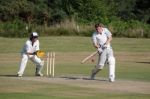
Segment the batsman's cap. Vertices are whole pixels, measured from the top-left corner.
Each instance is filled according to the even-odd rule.
[[[38,37],[38,33],[36,32],[32,32],[32,36],[34,37]]]

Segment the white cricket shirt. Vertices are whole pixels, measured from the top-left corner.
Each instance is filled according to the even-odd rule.
[[[109,36],[110,37],[112,35],[110,31],[106,28],[103,28],[103,32],[101,34],[96,32],[93,33],[92,38],[92,42],[95,44],[99,44],[101,46],[105,44]],[[108,44],[107,47],[110,47],[110,44]]]
[[[27,52],[31,53],[35,52],[39,50],[39,40],[36,40],[32,46],[32,44],[31,40],[27,40],[23,48],[22,53],[29,53]]]

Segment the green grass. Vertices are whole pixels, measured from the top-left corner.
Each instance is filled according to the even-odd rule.
[[[100,96],[97,92],[97,94],[93,94],[92,96],[80,96],[76,95],[78,96],[60,96],[59,94],[57,95],[46,95],[40,94],[34,93],[36,94],[32,93],[1,93],[0,96],[1,97],[4,99],[10,99],[11,96],[11,99],[21,99],[19,98],[26,99],[79,99],[79,98],[80,97],[80,99],[99,99],[99,98],[102,99],[149,99],[149,97],[150,95],[146,95],[132,94],[113,94],[101,93]]]
[[[39,37],[41,49],[45,51],[49,51],[62,52],[76,52],[91,51],[95,49],[92,47],[91,46],[91,39],[86,37],[41,37],[40,39]],[[24,38],[22,39],[18,38],[14,38],[10,39],[12,38],[6,39],[8,38],[1,38],[0,36],[0,46],[6,46],[4,47],[0,47],[1,54],[2,53],[16,53],[20,52],[22,47],[23,47],[23,45],[28,38]]]
[[[0,37],[0,76],[0,99],[58,99],[149,99],[150,95],[149,94],[129,93],[124,93],[109,91],[111,92],[105,92],[105,91],[92,88],[86,88],[77,86],[73,86],[60,84],[54,84],[31,81],[25,81],[10,79],[11,76],[16,75],[20,61],[20,52],[24,43],[28,38],[4,38]],[[89,76],[91,71],[95,64],[89,61],[84,64],[80,64],[81,60],[96,50],[92,47],[91,38],[87,37],[61,37],[40,37],[41,49],[47,52],[50,51],[56,51],[56,62],[55,73],[56,77],[65,76]],[[150,52],[149,54],[150,47],[149,45],[150,39],[123,38],[113,38],[112,44],[115,54],[116,60],[116,78],[120,80],[128,80],[137,81],[150,82],[150,75],[149,77],[150,69]],[[27,76],[34,76],[35,66],[29,61],[26,68],[24,75]],[[96,76],[101,77],[107,78],[108,74],[108,66],[106,66],[103,71]],[[43,71],[46,75],[46,68],[44,67]]]
[[[150,94],[144,94],[130,93],[110,92],[104,92],[106,91],[96,89],[88,88],[74,86],[64,85],[55,84],[43,83],[32,81],[28,81],[18,80],[16,84],[16,82],[14,79],[2,78],[1,77],[2,82],[1,80],[0,85],[4,84],[1,86],[0,93],[0,98],[7,99],[27,99],[149,99]],[[2,91],[1,93],[2,89],[6,89],[3,92]],[[3,83],[6,82],[7,80],[7,83]],[[7,91],[8,90],[10,91]]]
[[[90,52],[94,50],[95,50],[92,46],[91,38],[89,37],[65,37],[61,36],[59,37],[43,37],[39,38],[41,46],[41,49],[45,51],[65,52]],[[148,46],[150,41],[150,39],[136,38],[113,38],[112,45],[114,49],[116,52],[120,51],[127,52],[149,52],[150,46]],[[0,52],[3,53],[16,53],[20,52],[23,45],[28,38],[4,38],[0,37]]]
[[[114,44],[112,45],[115,51],[132,52],[149,52],[150,46],[149,45],[150,39],[138,38],[114,38],[112,43]]]
[[[55,51],[56,53],[56,75],[70,74],[71,72],[74,76],[74,74],[78,74],[89,75],[90,71],[93,67],[93,63],[80,64],[80,61],[85,57],[95,50],[92,46],[91,39],[92,38],[86,37],[42,37],[40,38],[39,38],[41,42],[41,49],[47,52],[50,51]],[[148,46],[150,41],[150,39],[146,39],[126,38],[114,38],[112,44],[114,51],[116,55],[117,62],[116,66],[116,73],[118,78],[129,79],[141,80],[150,81],[149,72],[149,54],[146,54],[149,52],[150,46]],[[1,56],[0,57],[2,61],[0,63],[1,68],[0,73],[1,74],[15,74],[18,68],[19,63],[20,59],[20,52],[24,43],[28,38],[4,38],[0,37],[0,52]],[[33,75],[33,71],[35,67],[34,67],[32,63],[28,62],[30,63],[27,66],[27,71],[26,69],[25,74],[29,75]],[[125,55],[121,57],[122,58],[124,59],[124,57],[130,60],[128,60],[122,61],[118,60],[118,55],[119,57],[122,55],[117,53],[125,53]],[[101,75],[106,77],[107,75],[107,68],[103,70],[101,74],[98,74],[98,76]],[[137,60],[133,58],[138,57]],[[144,53],[144,55],[142,54],[137,54],[140,53]],[[11,71],[8,70],[7,69],[8,67]],[[8,71],[3,71],[3,69],[6,70]],[[142,57],[148,57],[146,58],[142,59],[144,58]],[[130,56],[135,56],[133,57]]]

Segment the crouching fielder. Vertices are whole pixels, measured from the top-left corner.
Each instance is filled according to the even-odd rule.
[[[110,31],[106,28],[104,28],[103,24],[99,23],[95,25],[95,27],[96,31],[93,33],[92,40],[94,46],[98,51],[99,56],[98,58],[98,62],[94,69],[92,70],[91,79],[94,79],[95,75],[101,70],[102,70],[106,62],[108,62],[109,66],[109,80],[110,82],[114,82],[115,80],[115,56],[114,58],[112,47],[111,48],[110,43],[112,39],[112,35]]]
[[[39,49],[39,45],[38,34],[37,32],[33,32],[30,37],[29,40],[27,40],[24,46],[21,54],[22,56],[21,62],[19,68],[19,70],[17,74],[18,77],[22,77],[23,74],[26,67],[26,65],[29,58],[36,66],[35,75],[36,76],[43,76],[43,74],[41,72],[44,64],[44,60],[42,60],[38,57],[37,57],[36,53]]]

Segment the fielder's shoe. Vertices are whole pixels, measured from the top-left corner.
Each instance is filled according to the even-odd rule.
[[[43,74],[42,73],[38,73],[34,75],[37,76],[41,76],[42,78]]]
[[[17,77],[22,77],[22,74],[17,74]]]
[[[109,78],[109,82],[114,82],[115,81],[114,78]]]

